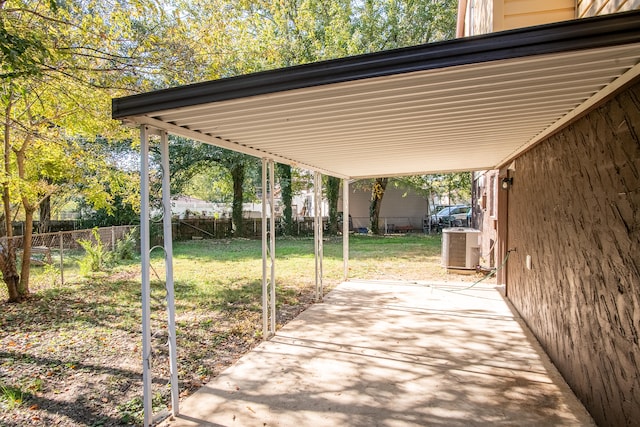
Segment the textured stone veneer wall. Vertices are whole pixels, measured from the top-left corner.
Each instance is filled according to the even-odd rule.
[[[508,296],[528,324],[569,384],[600,426],[638,425],[640,419],[640,80],[633,86],[517,159],[513,171],[514,182],[509,194],[509,248],[517,248],[508,261]],[[531,270],[526,267],[526,255],[531,255]]]

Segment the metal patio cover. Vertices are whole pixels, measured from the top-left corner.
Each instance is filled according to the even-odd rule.
[[[640,11],[564,22],[308,64],[156,91],[113,100],[113,118],[137,125],[145,125],[245,153],[343,178],[356,178],[488,169],[507,164],[520,153],[561,127],[640,74]]]

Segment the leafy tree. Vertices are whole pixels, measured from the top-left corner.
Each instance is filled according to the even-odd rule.
[[[146,2],[119,2],[113,5],[95,1],[72,1],[0,0],[0,102],[4,177],[0,182],[3,203],[4,247],[0,255],[0,268],[8,288],[10,301],[19,301],[28,297],[32,227],[35,210],[59,189],[59,183],[74,179],[75,163],[90,163],[90,159],[73,141],[72,135],[115,135],[123,130],[109,118],[110,96],[138,83],[140,79],[135,70],[149,71],[143,69],[134,54],[149,46],[147,39],[138,37],[142,34],[134,25],[135,19],[147,14]],[[11,223],[18,213],[24,218],[23,261],[19,274],[17,270],[16,252]]]
[[[286,235],[292,235],[294,228],[292,209],[293,188],[292,177],[292,167],[289,165],[277,164],[276,172],[280,185],[282,201],[284,206],[283,213],[283,233]]]
[[[341,180],[339,178],[328,176],[325,181],[326,194],[329,206],[329,214],[328,223],[329,233],[334,235],[338,233],[338,203],[340,192],[340,184]]]
[[[365,0],[356,3],[354,41],[359,52],[364,53],[397,48],[453,38],[455,34],[457,11],[457,0],[443,0],[439,1],[427,0]]]
[[[389,181],[389,178],[383,177],[385,178],[376,178],[373,183],[372,187],[370,209],[370,227],[373,234],[380,234],[384,231],[379,227],[379,218],[382,201],[385,191]]]
[[[461,173],[437,174],[409,176],[396,178],[397,181],[423,195],[429,202],[429,208],[433,207],[436,197],[440,202],[446,198],[452,204],[470,200],[471,196],[472,177],[470,172],[463,172]]]
[[[358,50],[363,53],[396,48],[453,38],[455,36],[457,1],[449,0],[442,1],[420,0],[413,1],[393,0],[366,0],[357,4],[354,37]],[[389,178],[377,178],[372,186],[370,210],[370,227],[373,233],[377,234],[381,231],[378,224],[380,209]]]
[[[224,167],[217,165],[213,165],[200,171],[192,176],[190,180],[181,187],[180,193],[185,195],[212,202],[231,203],[233,198],[233,188],[229,173]]]
[[[181,193],[189,184],[193,178],[205,170],[219,168],[225,169],[231,179],[233,193],[232,204],[232,222],[235,236],[244,236],[242,208],[245,197],[245,178],[249,169],[257,167],[257,161],[248,156],[208,144],[201,143],[179,137],[172,137],[170,147],[170,165],[172,189],[172,193]]]

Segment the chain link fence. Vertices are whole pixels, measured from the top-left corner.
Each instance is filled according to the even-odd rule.
[[[78,241],[86,240],[97,244],[95,231],[104,247],[114,251],[116,243],[137,227],[132,225],[88,229],[36,234],[32,234],[32,245],[30,261],[32,266],[51,266],[59,269],[61,283],[64,284],[65,278],[65,271],[75,268],[77,261],[85,253]],[[16,252],[18,264],[22,262],[23,236],[15,236],[9,239],[5,237],[0,239],[0,251],[6,253],[12,248]]]

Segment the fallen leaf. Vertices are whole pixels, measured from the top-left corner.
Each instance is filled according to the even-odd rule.
[[[35,410],[39,409],[39,406],[36,404],[34,404],[30,406],[29,409],[31,410]]]

